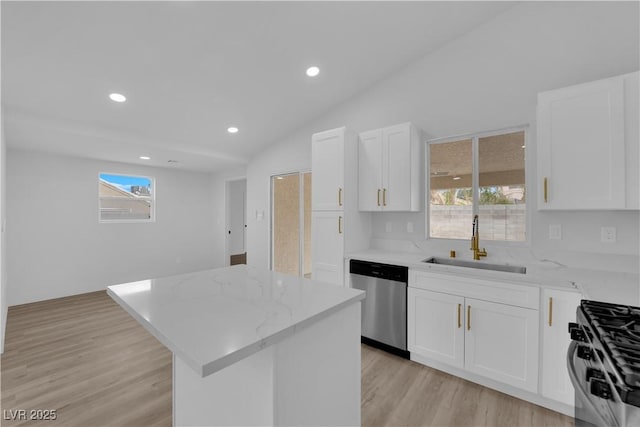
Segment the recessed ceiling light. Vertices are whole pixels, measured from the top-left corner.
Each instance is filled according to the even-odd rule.
[[[149,160],[152,159],[148,156],[140,156],[139,158],[143,160]]]
[[[124,95],[117,93],[111,93],[109,96],[109,97],[112,101],[121,103],[126,101],[126,97]]]
[[[280,180],[285,179],[281,176],[277,176],[276,179]]]
[[[240,130],[236,127],[230,127],[227,129],[228,133],[236,133]]]
[[[318,75],[320,71],[320,69],[316,66],[310,66],[306,71],[307,76],[312,77],[314,77]]]
[[[525,149],[525,145],[522,145],[521,148],[524,149]]]
[[[457,176],[453,177],[453,180],[459,180],[462,178],[460,176]]]

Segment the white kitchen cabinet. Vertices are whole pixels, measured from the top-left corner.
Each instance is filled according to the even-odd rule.
[[[345,197],[344,173],[345,167],[345,128],[340,128],[314,134],[312,137],[312,171],[313,175],[312,208],[313,211],[332,211],[344,209]]]
[[[541,367],[541,392],[543,396],[570,405],[574,405],[574,390],[567,371],[567,352],[571,340],[569,335],[567,326],[569,322],[575,322],[576,310],[580,303],[581,293],[552,289],[543,289],[542,294],[542,305],[543,309],[541,317],[542,338]]]
[[[538,374],[538,331],[539,311],[468,298],[465,301],[466,326],[465,331],[465,369],[470,371],[519,388],[533,392],[537,392]]]
[[[538,373],[539,291],[538,287],[510,284],[505,282],[410,270],[408,296],[408,335],[409,351],[428,361],[440,362],[489,379],[535,393],[538,389]]]
[[[365,132],[359,134],[358,161],[358,206],[360,211],[419,211],[421,196],[421,149],[420,132],[410,123],[402,124]]]
[[[464,367],[464,298],[459,296],[408,287],[408,351],[461,368]]]
[[[342,212],[336,211],[317,211],[312,213],[312,224],[314,231],[312,239],[312,263],[313,267],[312,276],[314,280],[331,283],[342,283],[344,276],[344,216]]]
[[[343,127],[312,135],[312,199],[311,248],[312,279],[340,285],[345,285],[344,253],[368,248],[371,235],[371,215],[359,212],[357,206],[357,136]]]
[[[630,74],[541,93],[538,97],[537,124],[539,209],[577,210],[582,209],[638,209],[638,143],[638,72]]]

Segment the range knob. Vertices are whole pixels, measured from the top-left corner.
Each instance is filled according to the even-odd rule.
[[[606,381],[593,378],[590,383],[590,390],[591,394],[607,400],[611,398],[612,394],[611,389],[609,385]]]
[[[581,359],[588,360],[592,360],[594,355],[593,351],[590,347],[582,345],[579,345],[577,349],[577,357]]]
[[[573,340],[581,342],[587,342],[586,336],[583,330],[579,328],[575,328],[577,329],[571,329],[570,332],[572,341]]]

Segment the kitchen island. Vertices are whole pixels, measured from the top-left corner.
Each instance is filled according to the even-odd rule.
[[[360,363],[360,302],[365,296],[364,292],[246,266],[237,266],[110,286],[107,293],[173,353],[173,424],[177,426],[200,425],[360,425]]]

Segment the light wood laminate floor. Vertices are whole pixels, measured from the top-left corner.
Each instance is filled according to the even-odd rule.
[[[1,359],[3,426],[23,425],[84,427],[97,426],[170,426],[172,415],[171,353],[149,334],[142,327],[103,292],[81,295],[9,308],[4,355]],[[362,425],[369,426],[573,426],[573,419],[441,372],[363,345],[362,354]],[[9,410],[56,409],[57,419],[53,421],[11,421]]]

